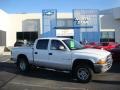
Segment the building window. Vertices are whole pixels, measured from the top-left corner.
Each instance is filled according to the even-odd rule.
[[[0,31],[0,46],[6,46],[6,32],[1,30]]]
[[[23,21],[22,24],[22,31],[26,32],[27,31],[39,31],[40,29],[40,19],[27,19]]]
[[[103,42],[115,42],[115,32],[113,31],[103,31],[105,32],[101,32],[101,37],[100,41]]]

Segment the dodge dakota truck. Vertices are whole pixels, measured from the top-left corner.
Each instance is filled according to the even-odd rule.
[[[57,70],[68,71],[72,72],[72,74],[79,82],[86,83],[92,80],[93,73],[100,73],[105,72],[111,68],[112,64],[112,60],[111,53],[107,51],[103,50],[96,49],[92,49],[88,48],[86,49],[78,42],[72,39],[66,38],[38,38],[32,47],[16,47],[12,49],[11,54],[11,59],[16,63],[17,67],[20,72],[27,72],[29,71],[31,66],[33,65],[37,67],[41,67],[53,69]]]

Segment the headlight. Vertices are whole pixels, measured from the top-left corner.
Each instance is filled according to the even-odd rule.
[[[102,59],[101,59],[96,63],[99,64],[106,64],[106,60]]]

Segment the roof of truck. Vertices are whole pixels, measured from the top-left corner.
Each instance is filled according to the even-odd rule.
[[[71,38],[67,38],[57,37],[47,37],[45,38],[37,38],[40,39],[50,39],[61,40],[69,39]]]

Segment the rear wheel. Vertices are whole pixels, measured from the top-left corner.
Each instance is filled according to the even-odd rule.
[[[91,69],[87,66],[82,65],[78,65],[75,69],[75,75],[78,81],[83,83],[87,83],[91,81],[92,77],[92,73]]]
[[[28,72],[30,68],[28,61],[24,58],[18,58],[17,66],[20,72]]]

